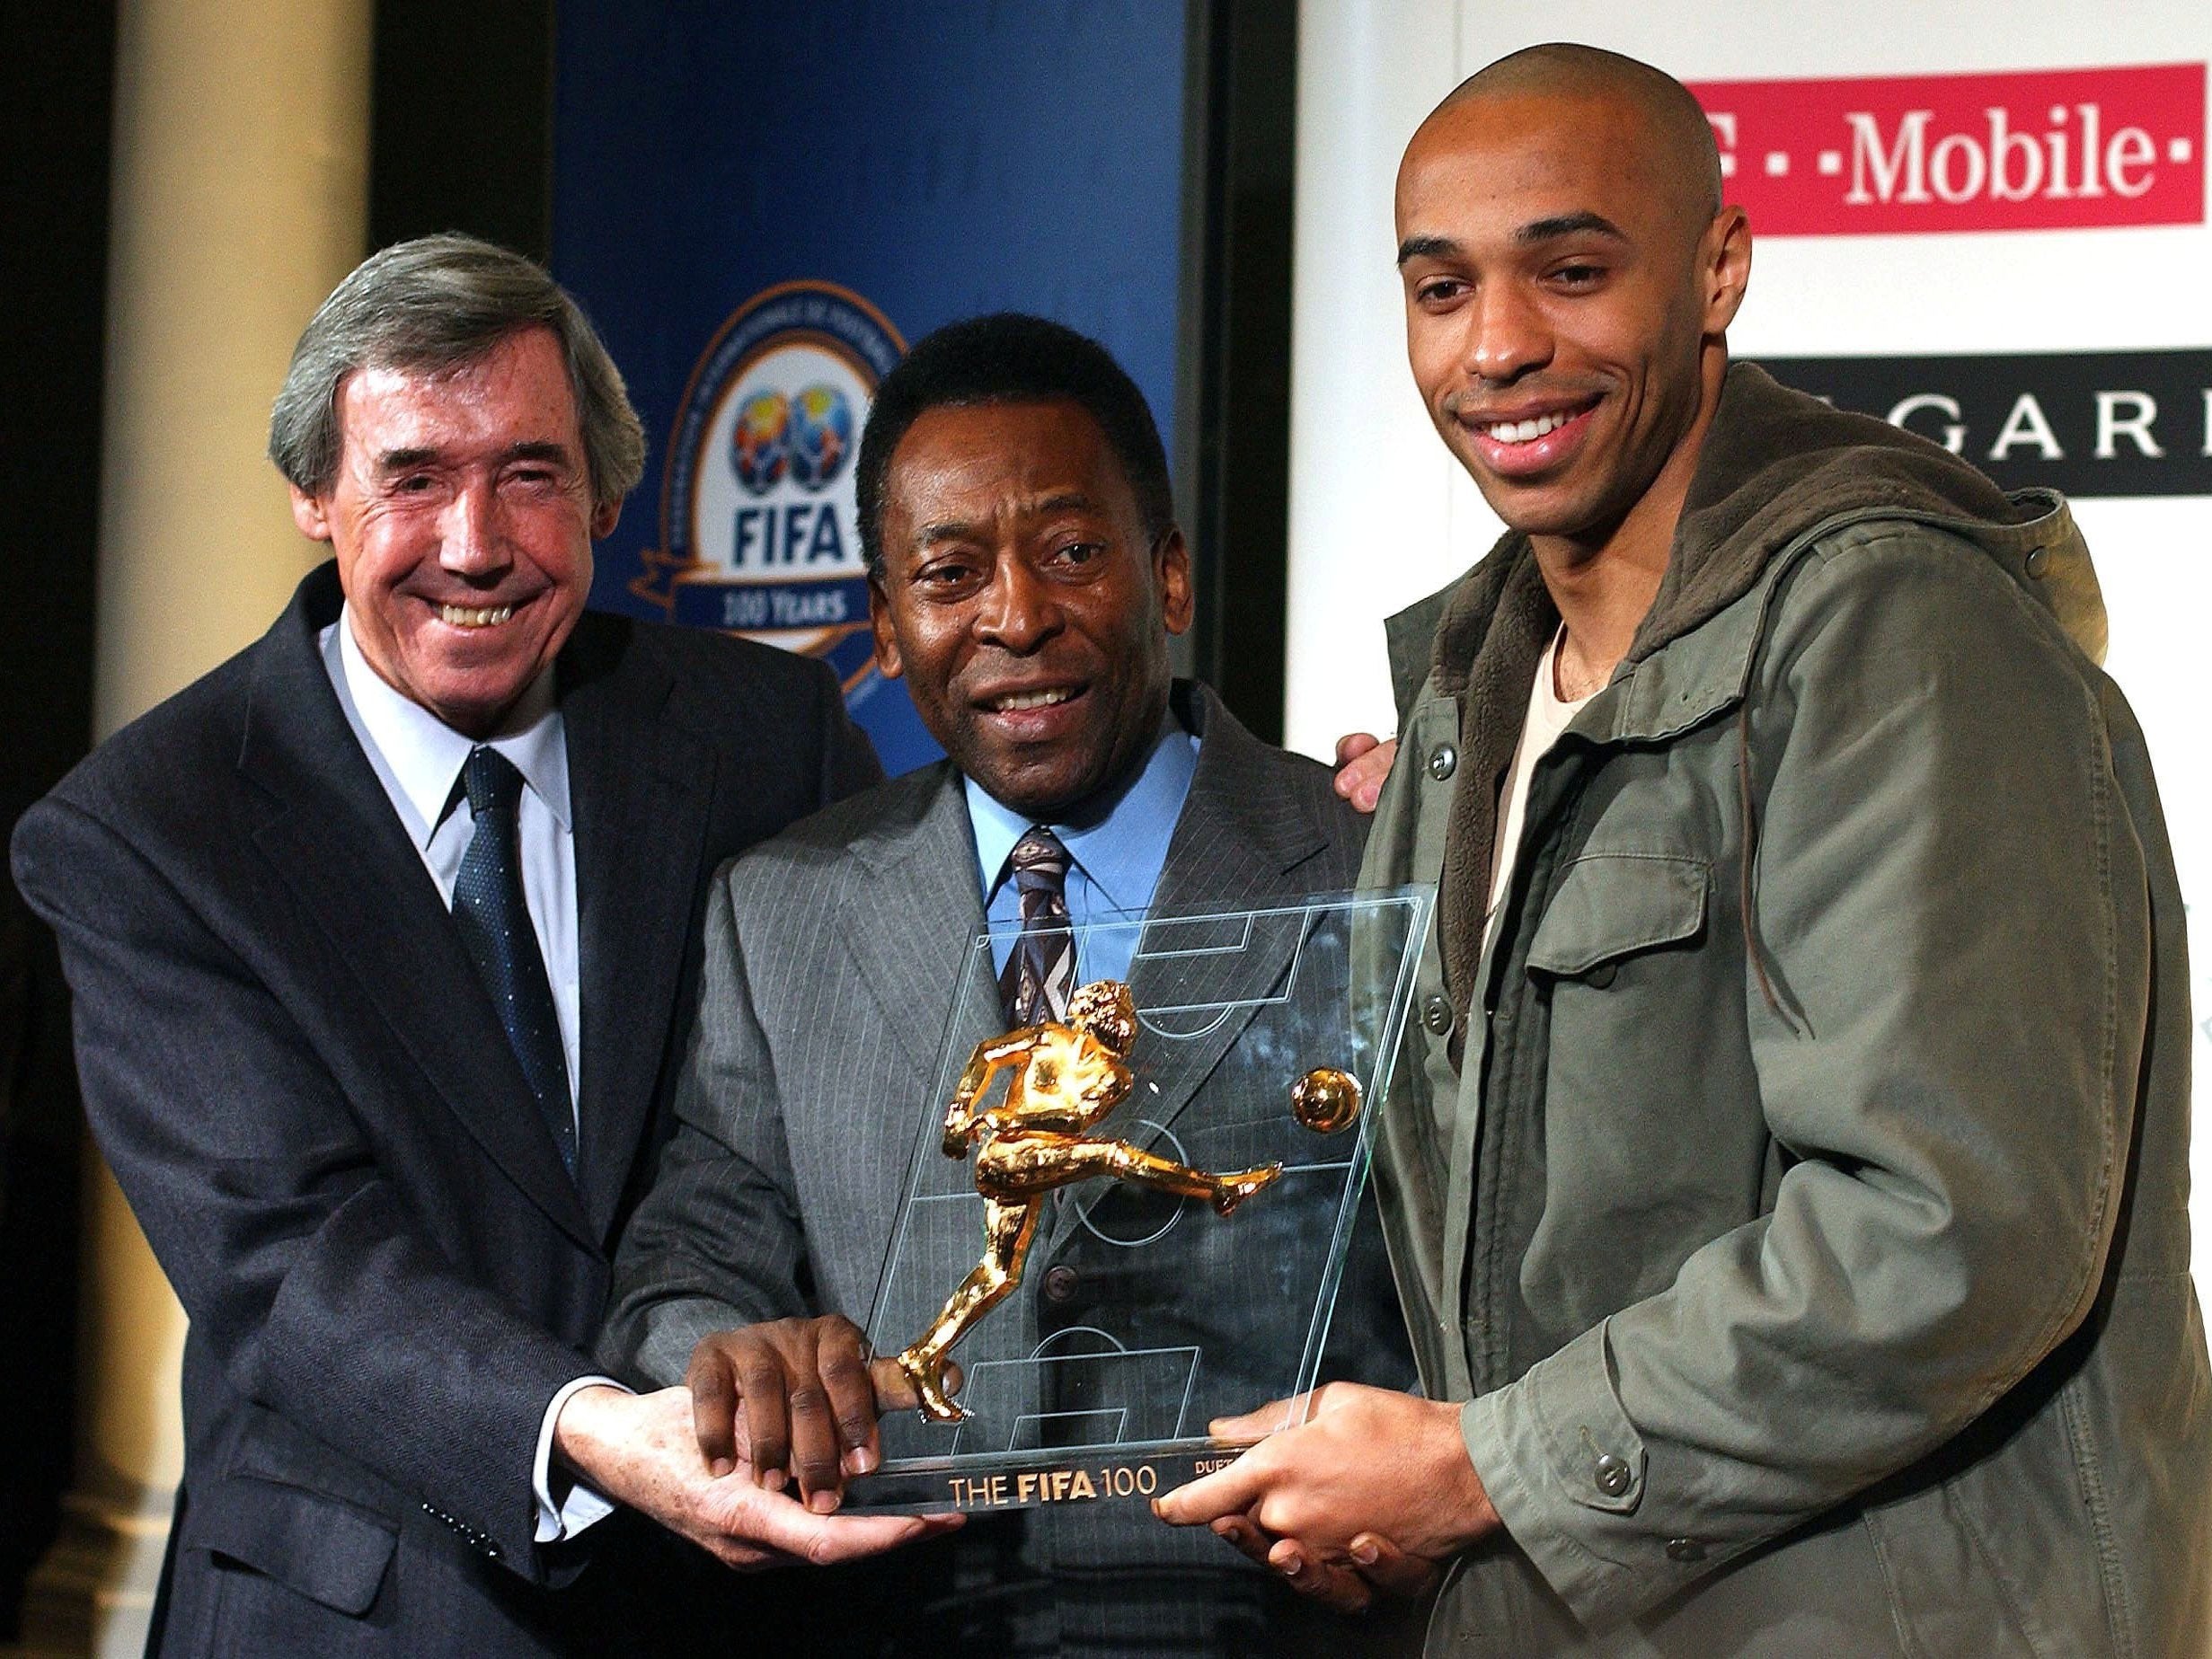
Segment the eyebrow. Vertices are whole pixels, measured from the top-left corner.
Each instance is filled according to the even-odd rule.
[[[1518,227],[1512,235],[1514,244],[1526,247],[1571,234],[1590,233],[1623,241],[1628,238],[1615,223],[1592,211],[1579,211],[1534,221]],[[1397,261],[1401,266],[1418,258],[1454,259],[1463,254],[1464,245],[1453,238],[1438,235],[1415,235],[1400,243]]]
[[[573,464],[573,458],[566,446],[551,440],[524,440],[510,446],[499,455],[500,464],[524,461],[534,461],[562,465]],[[387,475],[438,463],[440,452],[429,446],[399,447],[381,452],[376,463],[379,472]]]
[[[1449,258],[1456,256],[1461,251],[1461,245],[1453,239],[1434,235],[1420,235],[1409,238],[1401,243],[1396,261],[1401,266],[1418,257]]]
[[[1516,243],[1524,246],[1576,234],[1589,233],[1625,241],[1626,235],[1617,225],[1597,213],[1584,210],[1532,222],[1517,229],[1514,237]]]
[[[550,440],[531,440],[518,443],[510,446],[500,458],[505,462],[535,461],[566,466],[574,464],[575,458],[568,446]]]
[[[969,538],[974,534],[974,526],[960,521],[936,521],[917,526],[913,535],[916,546],[926,547]]]
[[[1068,510],[1084,511],[1098,510],[1098,503],[1080,490],[1066,490],[1025,504],[1023,509],[1033,515]]]

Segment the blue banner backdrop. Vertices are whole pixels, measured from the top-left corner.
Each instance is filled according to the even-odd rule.
[[[908,342],[946,322],[1001,308],[1048,314],[1101,340],[1137,379],[1167,435],[1174,409],[1183,140],[1184,6],[1162,0],[970,0],[799,8],[752,0],[675,0],[642,6],[609,0],[564,0],[559,10],[554,121],[553,269],[592,314],[625,375],[652,445],[646,479],[598,555],[594,606],[745,632],[827,657],[846,684],[849,704],[894,773],[936,756],[902,689],[873,668],[850,462],[872,390]]]

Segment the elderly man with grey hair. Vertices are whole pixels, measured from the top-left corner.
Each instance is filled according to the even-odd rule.
[[[735,640],[586,613],[593,553],[643,468],[643,435],[613,364],[575,304],[529,260],[460,236],[387,248],[350,274],[309,322],[276,406],[270,445],[302,532],[332,550],[264,638],[111,739],[21,821],[13,849],[19,887],[58,933],[73,989],[84,1101],[96,1135],[192,1320],[182,1374],[187,1455],[154,1645],[160,1653],[490,1655],[615,1651],[639,1639],[635,1574],[582,1569],[634,1524],[586,1531],[623,1501],[735,1565],[863,1554],[925,1530],[919,1522],[828,1517],[700,1462],[683,1390],[637,1398],[595,1377],[587,1355],[608,1278],[607,1254],[650,1162],[695,1002],[703,885],[721,860],[879,774],[823,665]]]

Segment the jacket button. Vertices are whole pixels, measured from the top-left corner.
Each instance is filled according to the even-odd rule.
[[[1074,1296],[1079,1285],[1079,1275],[1075,1269],[1065,1265],[1056,1265],[1048,1271],[1044,1278],[1044,1291],[1048,1299],[1056,1303],[1064,1303]]]
[[[1428,756],[1427,768],[1431,779],[1440,781],[1449,779],[1455,770],[1457,758],[1455,748],[1449,743],[1438,745]]]
[[[1627,1493],[1632,1482],[1632,1473],[1626,1462],[1613,1453],[1600,1453],[1594,1463],[1594,1480],[1598,1490],[1606,1496],[1617,1498]]]
[[[1705,1554],[1704,1548],[1698,1540],[1685,1537],[1678,1537],[1668,1540],[1665,1546],[1665,1552],[1668,1558],[1678,1563],[1693,1563],[1703,1560]]]
[[[2044,574],[2048,564],[2048,551],[2043,547],[2038,546],[2030,550],[2024,560],[2026,574],[2032,579],[2040,579]]]
[[[1422,1017],[1424,1024],[1430,1032],[1440,1036],[1449,1032],[1453,1024],[1453,1013],[1447,999],[1440,993],[1430,994],[1423,1005]]]
[[[1600,990],[1607,988],[1615,982],[1617,971],[1616,964],[1609,961],[1598,965],[1585,976],[1585,984]]]

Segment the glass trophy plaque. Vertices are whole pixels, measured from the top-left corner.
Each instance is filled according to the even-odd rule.
[[[998,980],[1018,929],[976,934],[963,955],[932,1096],[918,1103],[912,1160],[866,1333],[873,1354],[896,1360],[923,1404],[883,1416],[881,1469],[847,1485],[847,1508],[866,1511],[977,1509],[1148,1497],[1225,1464],[1241,1449],[1208,1439],[1208,1421],[1300,1396],[1314,1386],[1368,1165],[1374,1105],[1385,1099],[1430,912],[1432,888],[1421,887],[1325,896],[1270,906],[1113,916],[1074,928],[1075,966],[1062,1016],[1008,1030]]]

